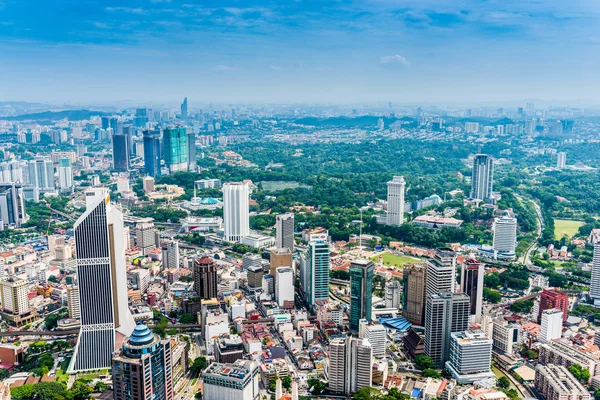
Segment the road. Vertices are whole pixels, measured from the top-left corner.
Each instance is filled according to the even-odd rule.
[[[536,249],[544,227],[544,223],[542,214],[539,206],[534,200],[530,200],[534,207],[538,221],[537,226],[537,236],[525,253],[520,257],[518,261],[523,264],[527,266],[531,265],[531,256],[532,252]],[[524,200],[520,197],[517,198],[521,201]]]

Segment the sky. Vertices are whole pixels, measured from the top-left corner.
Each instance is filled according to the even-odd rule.
[[[0,0],[0,101],[36,101],[56,103],[173,102],[188,96],[190,104],[214,102],[251,103],[313,102],[317,103],[422,102],[476,102],[539,99],[562,101],[587,100],[600,103],[600,2],[596,0],[377,0],[348,1],[322,0],[205,0]]]

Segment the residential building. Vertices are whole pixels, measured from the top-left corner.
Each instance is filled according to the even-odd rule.
[[[331,341],[330,346],[330,353],[328,373],[329,377],[329,381],[328,385],[331,392],[338,394],[349,395],[356,392],[362,388],[371,386],[372,378],[372,348],[367,339],[359,339],[348,336],[344,338],[336,338]]]
[[[372,317],[372,286],[374,275],[374,264],[372,261],[363,259],[356,259],[351,262],[350,267],[350,330],[353,332],[358,332],[361,318],[371,321]]]
[[[494,233],[493,238],[493,248],[495,257],[508,258],[514,258],[517,242],[517,219],[513,217],[505,216],[499,218],[495,218],[493,229]]]
[[[482,331],[477,330],[475,331],[468,331],[451,333],[449,360],[444,364],[458,384],[470,384],[474,382],[492,378],[495,376],[491,369],[492,343],[492,339],[487,337]]]
[[[491,199],[493,191],[493,157],[485,154],[476,154],[473,160],[471,198],[487,201]]]
[[[484,270],[484,265],[473,257],[468,257],[462,265],[461,278],[461,292],[466,293],[470,298],[471,303],[470,312],[472,318],[474,322],[479,323],[481,319],[483,304]]]
[[[402,314],[407,321],[414,325],[420,326],[424,326],[425,318],[426,288],[427,266],[420,264],[405,264],[403,271],[403,283],[402,310]]]
[[[387,183],[387,225],[398,226],[404,224],[404,206],[405,202],[404,199],[406,182],[402,176],[394,176],[392,180]]]
[[[71,158],[61,158],[59,162],[59,166],[58,170],[59,174],[59,188],[62,193],[69,193],[73,191],[73,175],[71,162]]]
[[[552,309],[558,309],[562,311],[562,321],[564,322],[568,319],[569,303],[569,299],[568,295],[556,289],[552,288],[546,288],[548,289],[543,289],[540,295],[539,309],[538,313],[537,322],[541,323],[542,318],[542,314],[545,310]]]
[[[384,356],[386,353],[386,347],[387,331],[385,327],[380,323],[362,319],[359,323],[359,333],[358,331],[359,338],[367,339],[371,345],[372,349],[372,356]]]
[[[295,244],[294,235],[294,213],[287,213],[285,214],[277,215],[275,224],[276,236],[276,248],[288,248],[293,253]]]
[[[238,360],[232,364],[225,364],[212,362],[202,374],[203,384],[204,388],[203,395],[203,400],[256,400],[260,395],[259,383],[260,379],[259,373],[259,369],[254,362],[246,360]]]
[[[21,227],[21,225],[29,220],[29,218],[26,212],[24,196],[22,185],[13,183],[0,184],[0,230],[9,225],[17,227]]]
[[[224,240],[230,242],[240,242],[245,236],[249,235],[249,189],[247,184],[242,182],[232,182],[223,184],[223,201],[224,223]]]
[[[113,396],[115,400],[174,400],[171,339],[161,340],[159,336],[152,333],[146,325],[141,324],[136,326],[130,336],[124,339],[122,349],[113,354],[112,361]]]
[[[308,303],[310,307],[315,307],[318,302],[324,301],[329,299],[329,289],[330,277],[329,273],[331,260],[330,259],[330,245],[326,239],[309,241],[308,246],[308,250],[305,259],[305,273],[302,277],[302,284],[306,297]]]
[[[425,354],[432,358],[437,368],[441,368],[449,357],[451,333],[464,331],[468,329],[470,309],[470,301],[469,296],[463,293],[447,293],[443,292],[438,294],[428,295],[426,300],[425,317]]]
[[[294,286],[294,280],[293,269],[290,267],[278,267],[276,273],[275,285],[276,299],[279,307],[293,308],[294,304],[294,297],[295,293]]]
[[[147,130],[143,132],[144,158],[144,170],[150,177],[156,177],[161,175],[161,149],[160,132],[156,131]]]
[[[589,400],[592,398],[589,392],[584,385],[571,374],[566,367],[557,365],[537,365],[535,372],[535,387],[538,393],[543,396],[546,400]]]
[[[142,294],[146,293],[150,283],[150,273],[148,269],[140,268],[136,268],[138,269],[131,270],[129,274],[130,274],[133,279],[134,284],[137,289]]]
[[[540,333],[538,337],[538,342],[545,343],[552,340],[559,339],[562,335],[563,314],[562,310],[556,309],[547,309],[542,312],[541,324],[541,328]]]
[[[181,171],[187,171],[189,166],[188,139],[186,128],[182,127],[171,127],[163,129],[163,156],[165,163],[165,165],[168,169],[170,173]]]
[[[390,308],[399,309],[401,304],[401,299],[402,289],[400,281],[395,279],[386,282],[385,289],[385,300],[386,308]]]
[[[67,288],[67,301],[69,314],[69,318],[78,319],[82,318],[81,317],[80,304],[78,287],[70,284]]]
[[[54,169],[52,160],[48,157],[37,157],[33,160],[30,160],[27,165],[26,183],[36,187],[41,191],[52,191],[55,189],[54,174]]]
[[[218,287],[217,264],[210,258],[206,256],[194,258],[192,262],[194,285],[194,289],[199,297],[202,299],[208,299],[217,298],[218,294]]]
[[[120,209],[111,204],[108,190],[103,187],[86,191],[86,210],[74,224],[74,232],[77,256],[76,267],[80,298],[81,320],[81,329],[69,368],[71,372],[110,368],[112,356],[120,337],[130,335],[135,327],[135,323],[128,306],[124,234],[123,215]]]
[[[434,257],[431,259],[427,260],[427,266],[426,295],[432,295],[440,293],[454,293],[456,284],[456,253],[448,248],[439,248],[435,250]]]
[[[151,222],[142,222],[136,224],[135,230],[136,244],[137,248],[141,251],[143,255],[148,255],[150,251],[156,248],[155,233],[156,232],[154,224]]]
[[[2,296],[2,301],[3,311],[1,312],[2,318],[12,325],[20,326],[30,322],[35,319],[30,308],[28,295],[29,289],[29,284],[27,280],[21,279],[15,276],[0,279],[0,292]]]
[[[568,367],[574,364],[578,364],[589,371],[592,378],[600,372],[598,367],[600,362],[591,354],[582,350],[575,346],[573,346],[569,343],[562,340],[555,340],[539,345],[539,364],[546,365],[554,364]]]

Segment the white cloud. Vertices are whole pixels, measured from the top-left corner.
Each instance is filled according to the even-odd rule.
[[[225,65],[217,65],[215,68],[215,70],[220,71],[231,71],[236,70],[236,67]]]
[[[409,65],[409,61],[404,57],[400,55],[396,54],[394,55],[388,56],[384,56],[380,58],[380,63],[382,64],[386,64],[397,63],[402,65],[407,66]]]
[[[276,71],[281,71],[282,69],[282,67],[275,65],[271,65],[270,68],[271,70]]]

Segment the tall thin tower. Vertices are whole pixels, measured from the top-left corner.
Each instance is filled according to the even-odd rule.
[[[249,234],[249,189],[247,184],[242,182],[233,182],[231,183],[224,183],[223,188],[224,232],[224,240],[230,242],[238,242]]]
[[[81,329],[69,370],[76,371],[107,369],[111,367],[112,353],[119,348],[123,338],[130,335],[135,327],[135,322],[128,308],[125,254],[123,215],[121,211],[110,203],[109,191],[105,188],[98,188],[86,192],[86,211],[76,222],[74,226],[77,258],[77,274],[79,289],[79,299],[81,318]]]
[[[392,180],[387,183],[388,192],[387,195],[387,225],[399,226],[404,223],[404,198],[406,182],[402,176],[394,176]]]
[[[485,154],[476,154],[473,161],[472,180],[472,185],[471,198],[487,201],[491,198],[493,189],[493,157]]]

